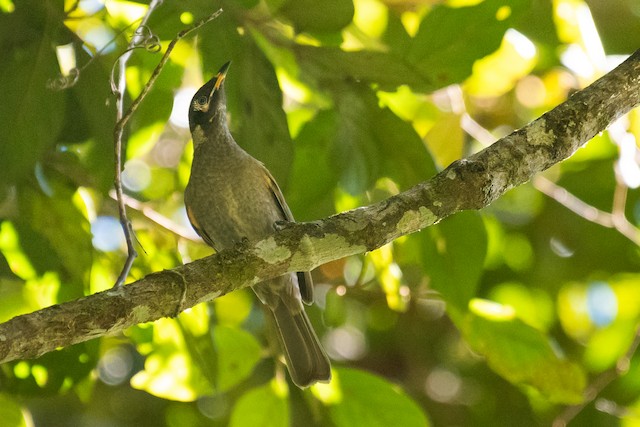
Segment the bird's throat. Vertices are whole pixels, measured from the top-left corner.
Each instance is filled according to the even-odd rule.
[[[192,138],[194,146],[194,150],[198,148],[201,145],[206,142],[207,139],[206,134],[203,129],[201,125],[196,125],[192,132]]]

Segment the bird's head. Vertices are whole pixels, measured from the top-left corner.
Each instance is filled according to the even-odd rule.
[[[194,95],[190,104],[189,118],[190,129],[193,133],[198,125],[203,129],[208,128],[220,120],[226,120],[225,114],[226,110],[226,102],[224,90],[224,82],[230,63],[226,62],[220,69],[217,74],[200,88]]]

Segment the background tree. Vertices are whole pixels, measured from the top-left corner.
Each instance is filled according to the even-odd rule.
[[[117,281],[126,253],[113,194],[113,134],[120,107],[110,88],[125,89],[125,110],[146,86],[163,51],[182,29],[222,8],[225,12],[178,43],[156,82],[125,128],[123,185],[140,256],[134,261],[127,283],[211,253],[188,227],[181,200],[192,156],[185,111],[193,91],[227,60],[234,61],[227,82],[231,128],[238,141],[273,172],[298,220],[312,220],[387,198],[429,178],[453,161],[473,153],[563,101],[570,92],[586,86],[639,46],[640,22],[635,1],[512,1],[380,2],[376,0],[195,2],[166,1],[160,5],[118,1],[42,2],[1,2],[0,117],[4,123],[0,146],[0,321],[109,288]],[[567,160],[479,212],[465,212],[372,252],[329,263],[314,271],[318,300],[310,314],[335,364],[335,382],[303,392],[288,386],[283,368],[273,360],[269,326],[250,293],[240,290],[183,312],[179,317],[131,327],[123,334],[68,347],[39,358],[5,363],[0,369],[0,418],[12,425],[94,425],[310,425],[433,425],[561,424],[577,416],[575,424],[632,424],[638,399],[636,339],[639,314],[637,205],[639,116],[636,109]],[[116,60],[132,41],[140,50]]]

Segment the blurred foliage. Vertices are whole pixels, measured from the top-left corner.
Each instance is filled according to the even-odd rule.
[[[640,135],[640,113],[634,112],[543,176],[573,211],[541,193],[539,180],[513,190],[482,212],[465,212],[373,252],[330,263],[314,271],[317,302],[307,310],[334,364],[334,381],[302,391],[292,386],[276,353],[272,328],[250,292],[239,291],[186,311],[175,318],[129,328],[122,336],[107,337],[31,359],[0,365],[0,419],[3,426],[107,425],[116,426],[303,426],[547,425],[567,405],[581,402],[587,387],[621,363],[636,337],[640,316],[640,254],[635,224],[640,221],[637,139]],[[231,129],[239,143],[274,172],[298,220],[313,220],[389,197],[433,176],[438,170],[532,120],[607,71],[639,45],[640,11],[637,0],[397,0],[220,0],[164,1],[148,21],[148,30],[158,36],[163,50],[181,29],[223,7],[224,14],[178,44],[155,86],[128,124],[124,180],[140,251],[128,281],[211,254],[188,227],[182,199],[192,156],[186,113],[191,94],[224,63],[232,59],[227,85]],[[150,1],[98,0],[0,0],[0,122],[0,320],[111,287],[126,255],[112,197],[114,102],[109,80],[114,66]],[[576,417],[575,425],[637,425],[640,402],[640,358],[631,357],[627,374],[619,377]],[[137,48],[126,66],[127,104],[141,92],[160,56]],[[606,218],[613,205],[618,220],[626,213],[635,239],[585,218]]]

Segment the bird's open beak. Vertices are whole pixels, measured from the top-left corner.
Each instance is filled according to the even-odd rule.
[[[231,63],[231,61],[229,61],[222,66],[218,72],[216,77],[216,81],[213,87],[209,97],[209,100],[211,100],[215,91],[219,89],[223,82],[226,76],[229,67]]]

